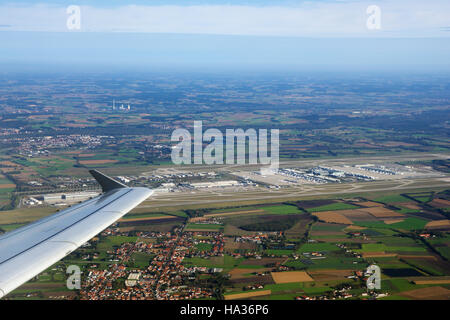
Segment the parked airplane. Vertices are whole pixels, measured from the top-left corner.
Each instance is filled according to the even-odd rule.
[[[13,231],[0,236],[0,298],[34,277],[82,245],[112,224],[146,199],[154,192],[150,189],[141,187],[131,188],[95,170],[89,170],[92,175],[102,187],[103,194],[94,198],[68,208]]]

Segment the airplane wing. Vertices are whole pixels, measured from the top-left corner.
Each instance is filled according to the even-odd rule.
[[[154,191],[141,187],[131,188],[95,170],[89,171],[99,183],[104,193],[99,196],[68,208],[13,231],[0,236],[0,298],[34,277],[85,243],[119,219],[150,196]]]

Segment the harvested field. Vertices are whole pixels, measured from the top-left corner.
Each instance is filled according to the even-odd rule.
[[[391,219],[387,220],[382,221],[386,224],[392,224],[402,222],[405,220],[403,219]]]
[[[20,165],[10,161],[2,161],[1,160],[0,165],[10,167],[19,167]]]
[[[443,199],[437,198],[433,200],[429,203],[432,205],[439,208],[450,207],[450,201]]]
[[[251,291],[243,293],[233,294],[226,295],[225,294],[224,299],[227,300],[243,299],[247,298],[263,296],[272,294],[271,293],[271,290],[264,290],[260,291]]]
[[[444,279],[440,280],[418,280],[414,281],[415,284],[420,285],[440,284],[450,284],[450,279]]]
[[[14,184],[0,184],[0,187],[1,189],[6,188],[14,188],[17,186]]]
[[[373,208],[369,208],[359,209],[359,210],[370,213],[372,215],[377,218],[381,218],[398,217],[403,217],[404,215],[400,213],[393,211],[383,207],[371,207]]]
[[[278,284],[282,283],[301,282],[310,282],[314,281],[308,274],[307,272],[303,271],[287,271],[283,272],[272,272],[271,274],[274,281]]]
[[[352,221],[372,221],[374,220],[373,216],[369,213],[362,210],[357,209],[355,210],[341,210],[338,212]]]
[[[109,160],[106,159],[102,160],[85,160],[79,161],[80,164],[85,165],[103,164],[114,163],[118,161],[119,160]]]
[[[347,230],[356,231],[365,230],[366,228],[367,227],[363,227],[354,225],[351,225],[347,227],[346,230],[347,232]]]
[[[319,220],[329,223],[348,224],[353,224],[352,221],[343,215],[334,211],[325,211],[321,212],[317,212],[311,213],[316,216],[317,216]]]
[[[435,286],[433,287],[424,288],[413,290],[412,290],[400,293],[400,295],[409,298],[413,299],[426,300],[446,300],[450,299],[450,290],[440,286]]]
[[[329,281],[346,279],[347,276],[353,275],[353,270],[343,270],[330,269],[326,270],[313,270],[309,271],[309,273],[314,280],[315,281]]]
[[[412,203],[408,203],[409,202],[405,203],[397,203],[395,204],[403,207],[404,207],[408,209],[416,210],[420,210],[421,208],[417,205]]]
[[[425,228],[432,228],[437,229],[450,228],[450,220],[446,219],[444,220],[440,220],[432,221],[428,222],[425,226]]]
[[[362,252],[363,258],[372,258],[389,257],[396,257],[397,255],[396,253],[392,253],[378,252],[364,252],[363,254]]]
[[[93,153],[89,154],[79,154],[78,157],[93,157],[97,155],[95,154],[91,154]]]

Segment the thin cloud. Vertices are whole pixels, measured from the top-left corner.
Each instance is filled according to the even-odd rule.
[[[334,37],[350,36],[407,37],[441,36],[449,31],[440,27],[450,21],[450,2],[442,0],[434,0],[424,4],[417,1],[386,0],[376,2],[381,10],[381,30],[369,30],[366,25],[369,16],[365,9],[375,1],[368,2],[345,1],[339,2],[320,1],[312,2],[299,2],[297,6],[267,5],[263,6],[239,5],[192,5],[188,6],[174,5],[135,5],[108,7],[81,6],[81,32],[128,32],[238,35],[271,36],[311,36]],[[68,15],[64,6],[40,4],[38,5],[20,6],[8,5],[0,6],[0,21],[12,26],[10,30],[27,31],[67,31],[66,23]]]

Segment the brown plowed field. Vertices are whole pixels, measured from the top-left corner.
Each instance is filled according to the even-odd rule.
[[[260,291],[251,291],[243,293],[235,294],[224,295],[225,300],[245,299],[246,298],[257,297],[261,296],[270,295],[271,294],[271,290],[264,290]]]
[[[274,281],[278,284],[282,283],[301,282],[310,282],[314,281],[309,275],[307,272],[303,271],[287,271],[283,272],[272,272],[271,274]]]
[[[426,300],[449,300],[450,298],[450,290],[440,286],[434,286],[432,287],[424,288],[403,292],[399,295],[409,298],[413,299]]]
[[[352,221],[343,215],[334,211],[325,211],[321,212],[317,212],[313,213],[313,215],[317,216],[319,219],[328,223],[348,224],[353,224]]]

